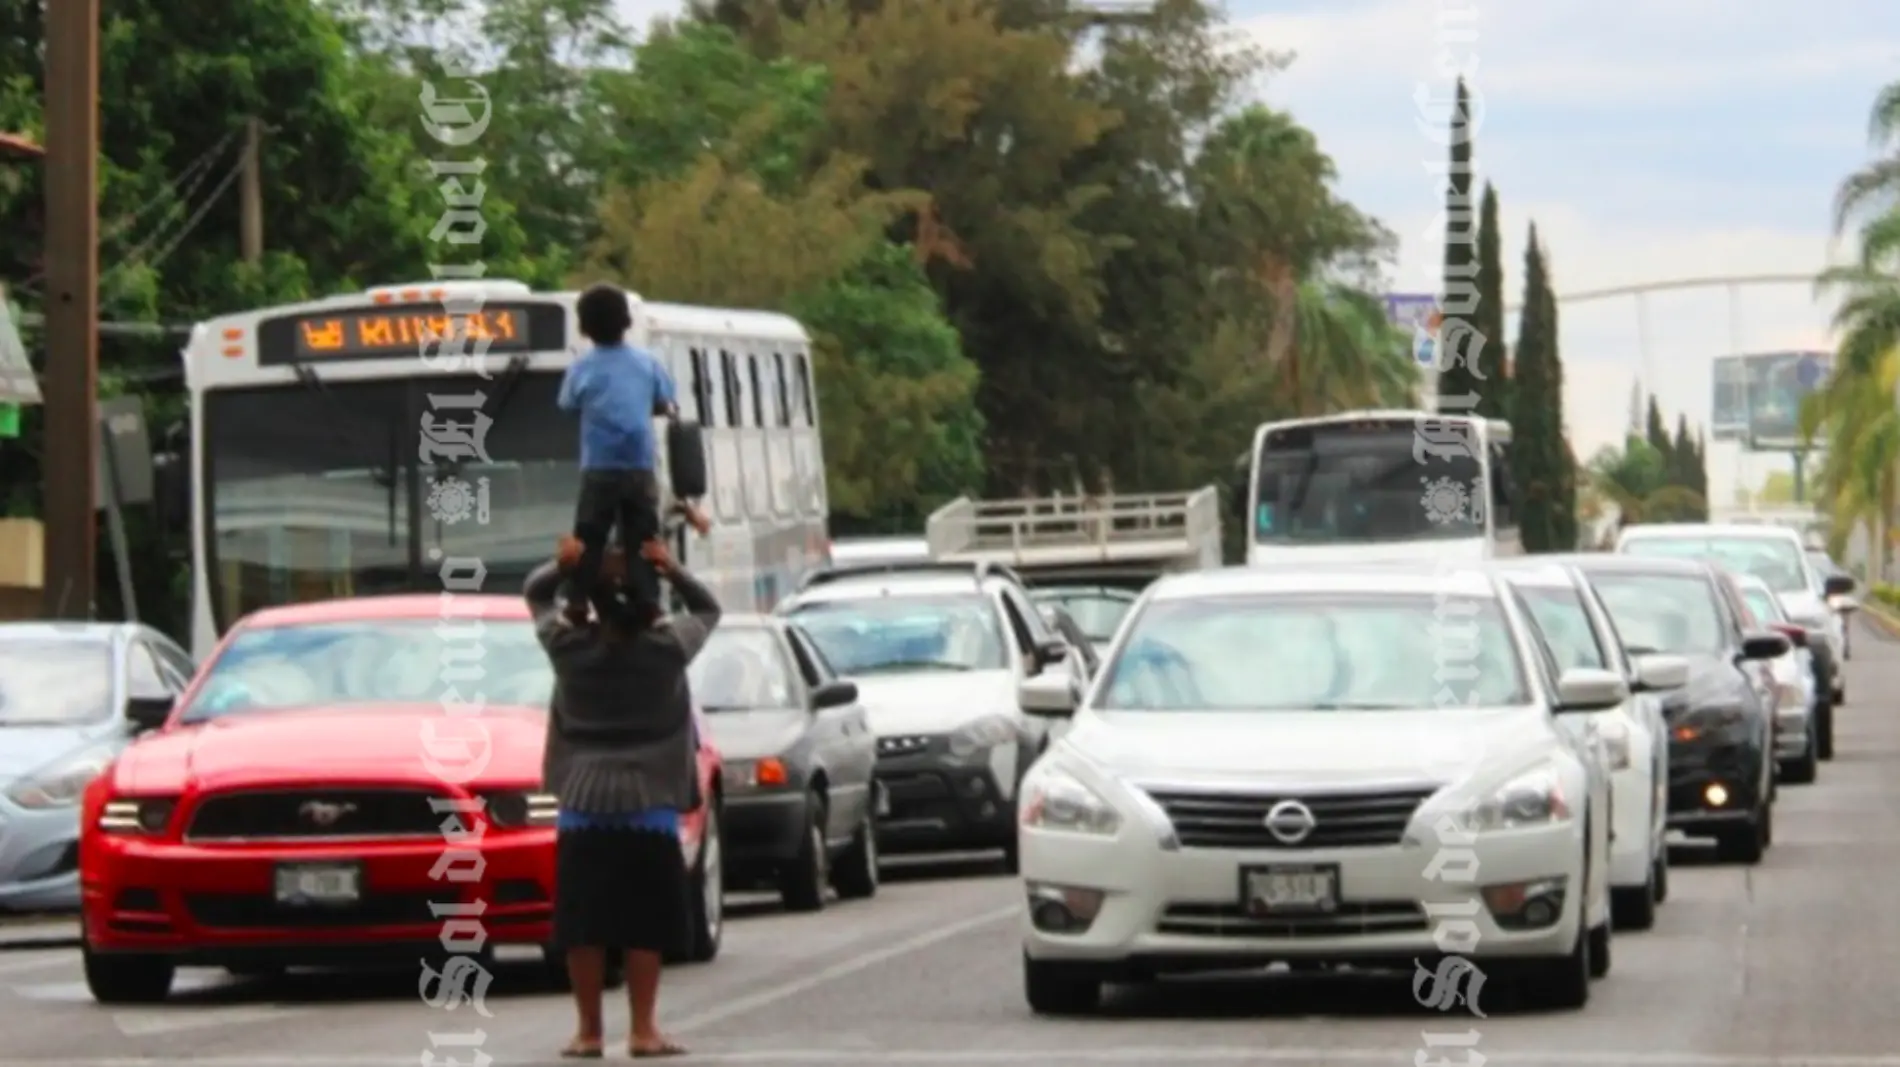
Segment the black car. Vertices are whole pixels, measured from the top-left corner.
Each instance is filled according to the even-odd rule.
[[[790,910],[810,911],[823,908],[830,887],[846,899],[874,896],[878,886],[873,775],[877,744],[853,682],[840,680],[808,638],[784,620],[765,616],[727,615],[689,670],[692,690],[724,768],[725,793],[722,804],[725,882],[732,889],[772,884]]]
[[[1751,864],[1759,861],[1771,842],[1775,776],[1772,683],[1765,664],[1789,651],[1788,637],[1776,632],[1754,632],[1743,629],[1748,616],[1740,594],[1726,574],[1714,564],[1696,560],[1604,555],[1574,557],[1604,602],[1625,646],[1634,654],[1663,653],[1687,657],[1691,667],[1689,685],[1666,696],[1663,711],[1670,730],[1668,826],[1690,835],[1714,838],[1723,859]]]

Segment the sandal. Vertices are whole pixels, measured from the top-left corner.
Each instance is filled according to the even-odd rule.
[[[636,1046],[629,1047],[630,1055],[634,1058],[654,1058],[684,1056],[689,1054],[687,1049],[669,1040],[663,1039],[661,1044],[657,1047],[643,1048]]]
[[[560,1058],[569,1059],[600,1059],[604,1057],[603,1047],[598,1044],[586,1044],[576,1041],[562,1048],[559,1053]]]

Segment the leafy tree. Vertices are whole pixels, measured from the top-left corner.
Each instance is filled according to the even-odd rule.
[[[1443,319],[1439,334],[1441,372],[1438,387],[1440,410],[1455,413],[1476,412],[1482,403],[1483,345],[1479,315],[1483,314],[1483,293],[1480,287],[1479,221],[1472,202],[1473,126],[1469,92],[1462,78],[1458,80],[1449,128],[1449,150],[1443,290]]]
[[[1506,338],[1504,288],[1498,197],[1494,187],[1487,182],[1484,190],[1480,215],[1478,243],[1477,305],[1472,324],[1483,341],[1478,367],[1479,414],[1489,418],[1507,419],[1511,414],[1509,360]]]
[[[1643,521],[1655,523],[1688,522],[1707,522],[1709,512],[1706,499],[1695,491],[1681,485],[1667,485],[1654,492],[1643,502]]]
[[[1645,435],[1648,442],[1664,459],[1665,465],[1672,474],[1678,470],[1673,452],[1673,444],[1656,398],[1652,395],[1648,402]]]

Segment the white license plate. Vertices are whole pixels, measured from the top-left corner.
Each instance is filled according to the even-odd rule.
[[[1289,868],[1285,869],[1257,869],[1247,871],[1245,880],[1248,909],[1256,913],[1307,912],[1330,912],[1337,908],[1337,872],[1329,868]]]
[[[889,792],[881,788],[875,788],[875,816],[881,818],[886,818],[890,816],[892,811]]]
[[[360,869],[353,865],[281,865],[276,872],[275,888],[277,901],[284,903],[321,904],[346,904],[355,902],[361,897]]]

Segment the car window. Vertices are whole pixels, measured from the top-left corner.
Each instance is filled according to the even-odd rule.
[[[177,693],[178,687],[161,667],[155,653],[146,641],[134,640],[129,643],[126,653],[127,687],[128,694],[142,696],[152,696],[163,693]]]
[[[1599,641],[1580,593],[1573,588],[1519,585],[1519,600],[1549,646],[1559,669],[1587,668],[1608,669],[1608,659]]]
[[[1746,574],[1761,580],[1777,593],[1802,592],[1809,588],[1805,554],[1794,541],[1776,537],[1728,535],[1711,537],[1634,537],[1625,543],[1623,553],[1634,555],[1708,560],[1734,573]]]
[[[998,612],[989,593],[972,593],[956,595],[855,597],[839,600],[806,602],[789,613],[830,664],[843,676],[923,670],[991,670],[1008,668],[1010,661]]]
[[[1530,686],[1503,609],[1496,601],[1454,597],[1448,606],[1433,595],[1371,594],[1342,596],[1270,595],[1155,602],[1134,619],[1124,648],[1110,665],[1100,707],[1112,711],[1229,710],[1233,711],[1360,710],[1431,708],[1444,703],[1445,614],[1457,619],[1465,649],[1452,690],[1457,704],[1490,706],[1530,704]]]
[[[196,664],[187,653],[162,636],[148,635],[145,640],[159,660],[160,668],[177,679],[177,685],[173,688],[181,690],[196,674]]]
[[[1777,599],[1765,589],[1757,586],[1742,586],[1740,591],[1743,602],[1752,617],[1753,624],[1758,625],[1786,621],[1785,615]]]
[[[555,684],[551,667],[529,620],[484,620],[479,628],[444,627],[439,620],[401,619],[280,626],[241,631],[204,669],[203,678],[180,717],[181,722],[199,722],[231,715],[295,708],[442,703],[450,688],[443,679],[445,665],[463,663],[480,668],[480,699],[488,705],[547,707]]]
[[[1727,635],[1728,621],[1717,604],[1717,596],[1709,579],[1702,576],[1603,572],[1592,576],[1592,581],[1631,653],[1718,654],[1729,646]]]
[[[759,626],[717,628],[687,670],[692,695],[704,711],[711,712],[796,706],[790,667],[775,633]]]
[[[1036,598],[1040,603],[1056,606],[1067,612],[1081,630],[1090,640],[1104,643],[1111,640],[1134,602],[1132,597],[1118,597],[1101,591],[1075,592],[1054,590],[1044,593],[1038,593]]]
[[[115,671],[111,645],[103,639],[33,639],[0,639],[0,728],[16,726],[73,725],[102,721],[118,713],[113,704]],[[0,746],[5,744],[4,733],[0,733]]]

